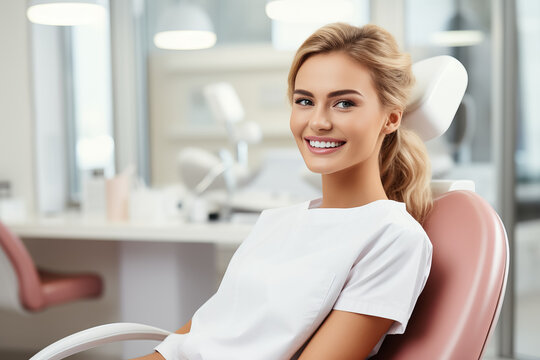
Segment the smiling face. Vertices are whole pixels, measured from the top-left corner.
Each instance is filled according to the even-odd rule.
[[[369,163],[378,170],[378,158],[380,146],[384,135],[395,130],[399,124],[401,113],[391,112],[382,107],[368,69],[342,52],[332,52],[325,54],[317,54],[307,59],[300,68],[296,76],[292,102],[292,111],[290,121],[291,130],[306,164],[311,171],[322,174],[332,174],[345,170],[362,169]]]

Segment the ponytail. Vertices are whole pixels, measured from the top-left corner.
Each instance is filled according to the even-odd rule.
[[[379,158],[379,164],[382,183],[385,191],[389,199],[404,202],[408,211],[418,222],[422,224],[427,214],[431,210],[432,204],[432,195],[430,187],[430,181],[431,175],[430,164],[426,148],[422,140],[413,132],[407,129],[399,128],[398,130],[386,136],[381,147]]]

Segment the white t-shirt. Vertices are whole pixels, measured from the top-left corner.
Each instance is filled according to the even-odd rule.
[[[386,334],[403,334],[418,297],[426,282],[431,266],[432,245],[423,229],[406,210],[405,204],[390,200],[379,200],[356,208],[320,208],[320,199],[288,207],[264,211],[250,233],[233,256],[218,290],[193,316],[190,333],[184,335],[172,334],[155,348],[167,359],[212,360],[272,360],[297,358],[298,351],[316,330],[332,309],[376,316],[396,320]],[[375,354],[383,341],[383,337],[369,356]]]

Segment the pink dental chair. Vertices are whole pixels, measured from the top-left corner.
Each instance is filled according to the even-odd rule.
[[[2,287],[0,294],[0,308],[22,312],[35,312],[43,310],[49,307],[78,300],[97,297],[101,295],[103,286],[101,277],[94,274],[64,274],[48,272],[43,270],[37,269],[23,242],[4,225],[0,221],[0,283]]]
[[[458,190],[445,193],[436,198],[434,205],[425,222],[424,227],[433,245],[433,257],[431,274],[417,303],[404,335],[387,336],[379,352],[373,359],[411,360],[415,359],[460,360],[481,359],[489,336],[493,333],[500,311],[504,295],[508,270],[508,246],[504,227],[498,216],[489,204],[474,192],[465,190]]]
[[[504,295],[508,268],[508,247],[504,226],[491,206],[474,192],[474,183],[466,181],[433,181],[432,188],[435,200],[434,205],[425,222],[424,226],[433,244],[434,254],[431,274],[413,313],[405,334],[387,336],[379,352],[373,359],[396,360],[423,360],[480,359],[486,343],[496,324]],[[424,141],[440,136],[446,131],[452,120],[464,93],[467,81],[466,71],[458,61],[448,55],[424,60],[415,64],[413,68],[417,81],[402,125],[416,131]],[[49,346],[33,356],[30,360],[58,360],[78,352],[103,344],[115,341],[141,339],[162,340],[171,332],[140,324],[118,323],[95,327],[69,336]]]

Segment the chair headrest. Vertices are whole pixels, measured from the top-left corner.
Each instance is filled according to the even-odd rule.
[[[402,127],[415,131],[423,141],[435,138],[443,134],[449,127],[460,104],[466,88],[468,80],[467,72],[462,64],[456,59],[450,56],[437,56],[414,63],[412,69],[417,81],[412,90],[402,121]]]

